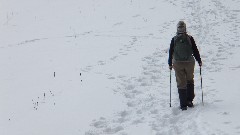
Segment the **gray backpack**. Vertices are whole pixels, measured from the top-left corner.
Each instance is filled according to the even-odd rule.
[[[189,35],[188,35],[184,33],[185,34],[179,34],[174,37],[174,51],[173,56],[176,61],[189,61],[191,60],[193,56],[192,56],[193,54],[192,45]]]

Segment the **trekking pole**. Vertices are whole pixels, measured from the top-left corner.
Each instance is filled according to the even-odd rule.
[[[201,69],[201,65],[200,67],[200,71],[201,83],[202,96],[202,104],[204,105],[203,99],[203,95],[202,82],[202,78]]]
[[[171,106],[171,68],[170,70],[170,108]]]

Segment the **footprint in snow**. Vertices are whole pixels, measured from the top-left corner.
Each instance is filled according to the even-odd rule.
[[[181,111],[179,108],[180,107],[173,107],[172,110],[172,114],[175,115],[179,115]]]
[[[237,130],[240,130],[240,126],[238,126],[234,128]],[[236,132],[239,133],[240,133],[240,131]]]
[[[223,100],[214,100],[214,102],[223,102]]]
[[[223,123],[227,125],[233,123],[229,121]]]
[[[123,130],[125,129],[121,126],[116,126],[118,127],[109,127],[104,130],[104,133],[111,134],[117,133],[118,132],[122,130]]]

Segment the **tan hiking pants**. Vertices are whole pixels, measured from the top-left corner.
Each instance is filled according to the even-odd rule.
[[[173,67],[175,71],[175,73],[177,84],[177,88],[180,89],[187,89],[187,82],[194,83],[194,73],[195,61],[192,61],[188,62],[175,62],[173,63]]]

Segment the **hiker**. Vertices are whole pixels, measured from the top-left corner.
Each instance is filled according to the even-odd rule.
[[[172,67],[175,71],[175,73],[178,91],[179,95],[180,103],[180,108],[183,110],[187,110],[187,107],[194,107],[193,102],[194,96],[195,98],[194,89],[194,70],[195,62],[194,57],[200,66],[202,66],[202,63],[200,55],[193,37],[187,34],[186,29],[186,25],[184,21],[179,21],[177,25],[177,31],[176,36],[173,37],[171,41],[169,52],[169,60],[168,58],[169,69],[172,70]]]

